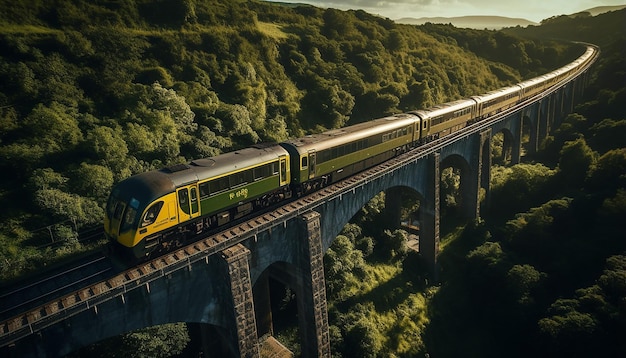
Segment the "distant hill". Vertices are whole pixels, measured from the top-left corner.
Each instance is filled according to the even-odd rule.
[[[626,3],[625,5],[607,6],[602,6],[596,7],[582,11],[580,12],[587,12],[591,14],[591,16],[597,16],[597,15],[612,11],[617,11],[626,8]]]
[[[407,17],[394,20],[396,23],[416,25],[422,25],[426,23],[443,24],[451,24],[459,28],[487,29],[496,30],[504,28],[520,26],[525,27],[531,25],[539,25],[538,23],[521,18],[513,18],[498,16],[462,16],[460,17],[427,17],[415,18]],[[601,6],[588,9],[569,15],[574,16],[578,14],[588,13],[593,16],[613,11],[617,11],[626,8],[626,5],[618,5],[614,6]]]
[[[461,17],[433,17],[411,18],[403,18],[395,20],[396,23],[417,25],[421,25],[427,23],[439,23],[448,24],[450,23],[456,27],[463,28],[486,29],[491,29],[495,30],[507,27],[513,27],[520,26],[524,27],[530,25],[538,25],[537,23],[521,18],[513,18],[497,16],[463,16]]]

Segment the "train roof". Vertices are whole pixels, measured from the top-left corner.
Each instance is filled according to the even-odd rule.
[[[195,182],[256,166],[273,160],[277,160],[280,155],[287,155],[286,151],[276,143],[271,145],[260,145],[226,153],[213,157],[194,160],[187,164],[177,164],[160,169],[138,174],[128,178],[117,184],[114,192],[119,197],[126,196],[127,201],[131,196],[145,204],[149,203],[166,194],[173,192],[179,187]]]
[[[482,101],[487,101],[508,94],[519,92],[521,88],[519,85],[512,85],[514,86],[510,86],[491,91],[484,94],[472,96],[471,98]]]
[[[476,101],[473,99],[468,99],[467,98],[453,101],[434,106],[429,108],[412,112],[417,114],[423,119],[436,117],[454,110],[458,110],[466,108],[475,105]]]
[[[270,161],[276,161],[281,155],[285,156],[289,154],[278,144],[262,144],[222,154],[214,157],[194,160],[187,166],[196,173],[199,180],[215,177],[248,168],[257,166]]]
[[[284,142],[283,144],[295,147],[299,153],[305,153],[312,149],[317,151],[322,150],[356,140],[366,138],[373,135],[387,132],[402,128],[413,124],[418,119],[415,115],[407,113],[400,113],[400,114],[384,117],[342,128],[330,130],[322,133],[309,135]]]

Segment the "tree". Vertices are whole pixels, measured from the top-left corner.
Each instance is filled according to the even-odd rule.
[[[181,353],[190,340],[185,323],[175,323],[152,327],[125,335],[122,339],[123,345],[122,350],[126,351],[128,357],[170,357]]]
[[[521,163],[510,167],[494,167],[491,178],[492,198],[492,207],[499,209],[493,215],[504,216],[518,212],[525,211],[540,203],[545,197],[545,193],[550,190],[553,176],[557,172],[540,163],[532,164]]]
[[[621,187],[622,188],[626,187],[626,148],[621,148],[608,151],[599,158],[598,159],[591,168],[585,187],[589,190],[598,191],[602,191],[610,193]]]
[[[347,357],[378,357],[379,353],[382,349],[384,340],[382,335],[375,323],[365,318],[358,321],[348,332],[345,338],[345,345],[349,348],[347,352]]]
[[[104,166],[91,164],[83,162],[74,172],[72,176],[71,186],[76,192],[82,196],[90,197],[99,202],[104,203],[113,185],[114,180],[112,171]]]
[[[83,198],[75,194],[64,192],[58,189],[40,189],[35,192],[34,202],[42,211],[47,213],[52,219],[57,221],[70,220],[80,226],[87,224],[94,224],[100,222],[102,217],[104,217],[104,211],[100,205],[94,201],[86,198]]]
[[[98,126],[88,131],[86,135],[86,139],[83,145],[85,149],[85,153],[93,158],[97,163],[110,169],[113,173],[116,181],[130,176],[131,171],[128,167],[128,162],[127,158],[129,153],[127,142],[133,144],[135,150],[134,155],[142,151],[135,148],[141,145],[140,136],[134,136],[132,130],[133,126],[130,123],[124,132],[117,124],[113,127],[102,126]],[[127,136],[129,140],[125,141],[123,136]]]
[[[592,354],[594,345],[591,342],[595,332],[598,329],[597,322],[591,314],[579,311],[579,301],[574,299],[559,299],[549,307],[550,317],[542,318],[538,323],[540,331],[549,338],[550,345],[547,347],[552,354],[583,356],[586,354]]]
[[[365,277],[365,273],[364,269],[365,265],[363,254],[360,250],[356,250],[351,240],[347,237],[339,234],[324,256],[324,261],[326,284],[329,296],[338,296],[349,295],[351,287],[357,281]]]
[[[244,144],[252,144],[258,142],[259,138],[257,133],[251,128],[252,121],[249,113],[246,107],[238,104],[234,105],[222,104],[215,115],[222,119],[225,125],[226,132],[225,134],[230,137],[238,137],[244,139]]]
[[[29,186],[33,191],[45,189],[64,189],[66,184],[69,179],[65,177],[60,173],[55,172],[52,168],[39,168],[34,170],[31,176],[28,181]]]
[[[605,119],[600,122],[595,124],[589,129],[591,133],[591,137],[589,141],[594,149],[598,150],[601,154],[615,148],[622,148],[626,147],[626,119],[617,121],[610,119]]]
[[[387,41],[388,47],[391,51],[399,52],[403,52],[408,49],[408,45],[406,40],[403,34],[398,30],[393,30],[389,32]]]
[[[389,230],[385,230],[383,235],[382,242],[376,247],[387,248],[388,251],[385,253],[389,258],[401,260],[405,257],[408,251],[408,233],[404,230],[399,229],[392,232]]]
[[[32,141],[36,145],[45,148],[47,153],[54,153],[66,150],[72,150],[82,139],[82,133],[80,128],[76,119],[76,110],[55,102],[48,106],[42,104],[36,105],[24,120],[24,127],[28,132],[28,142]]]
[[[579,188],[583,183],[591,166],[592,166],[596,159],[593,151],[587,144],[583,137],[572,141],[566,142],[560,152],[559,167],[559,177],[562,178],[563,182],[571,188]]]
[[[89,356],[90,357],[102,358],[114,356],[125,357],[168,357],[179,356],[183,351],[190,340],[189,334],[185,323],[172,323],[142,329],[105,340],[94,345],[84,348],[77,352],[77,357]]]
[[[517,301],[522,304],[527,304],[533,301],[533,291],[537,286],[547,275],[536,270],[532,265],[524,264],[516,264],[507,272],[507,283]]]

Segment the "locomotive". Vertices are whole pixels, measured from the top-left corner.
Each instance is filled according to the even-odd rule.
[[[584,54],[570,64],[544,75],[481,95],[442,104],[427,109],[398,114],[275,144],[258,145],[208,158],[197,159],[185,164],[179,164],[135,175],[120,182],[113,188],[107,202],[104,221],[105,235],[113,242],[116,253],[133,262],[143,261],[168,251],[194,239],[204,232],[224,225],[292,197],[304,195],[385,161],[431,140],[445,136],[537,96],[584,70],[597,58],[598,48],[588,45]]]

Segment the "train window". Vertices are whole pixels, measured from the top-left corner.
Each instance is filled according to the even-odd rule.
[[[117,202],[115,206],[113,217],[113,218],[118,219],[120,219],[125,206],[123,203],[119,202]]]
[[[329,160],[328,155],[328,150],[322,150],[324,151],[317,152],[317,155],[316,160],[318,164],[321,163],[325,162]]]
[[[234,174],[231,174],[229,177],[229,184],[230,188],[234,187],[241,183],[242,178],[240,174],[238,173]]]
[[[308,167],[308,158],[307,156],[303,156],[301,160],[301,169],[304,169]]]
[[[205,197],[209,196],[209,184],[208,182],[204,182],[199,185],[200,195],[200,199],[204,199]]]
[[[113,217],[116,207],[118,204],[117,196],[119,191],[118,189],[115,189],[111,195],[109,196],[106,209],[109,217]]]
[[[144,227],[153,224],[156,220],[159,213],[164,203],[163,201],[159,201],[151,206],[145,213],[141,221],[141,227]]]
[[[229,182],[228,177],[223,177],[209,181],[209,189],[210,195],[214,195],[228,189],[229,187]]]
[[[340,157],[345,155],[345,145],[344,145],[337,147],[337,157]]]
[[[278,175],[278,171],[277,164],[278,163],[275,162],[271,163],[271,171],[272,175]]]
[[[383,142],[383,136],[381,135],[374,135],[376,136],[372,136],[367,139],[367,146],[369,147],[377,145]]]
[[[245,172],[241,172],[230,175],[230,179],[229,177],[231,187],[239,186],[247,183],[246,176],[247,178],[247,171],[243,171]]]
[[[256,168],[254,168],[253,173],[254,180],[256,181],[264,178],[270,176],[271,166],[270,164],[267,164]]]
[[[188,191],[184,189],[178,191],[178,195],[179,203],[181,207],[185,207],[187,205],[188,201]]]

